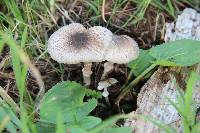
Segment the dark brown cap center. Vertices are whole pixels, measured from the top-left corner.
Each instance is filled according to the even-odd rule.
[[[88,44],[89,38],[89,34],[85,32],[81,33],[76,33],[71,36],[71,40],[72,44],[75,48],[79,48],[79,49],[84,47]]]

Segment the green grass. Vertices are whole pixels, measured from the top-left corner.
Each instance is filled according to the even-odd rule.
[[[47,53],[46,45],[49,34],[59,28],[59,25],[63,25],[64,21],[57,23],[58,19],[62,16],[57,7],[60,7],[59,3],[55,1],[41,0],[26,0],[22,3],[15,0],[5,0],[0,2],[4,6],[5,10],[0,13],[0,52],[2,51],[5,44],[7,44],[10,49],[11,63],[16,82],[16,88],[18,89],[19,97],[19,103],[12,104],[6,97],[2,97],[1,104],[6,106],[4,107],[9,110],[9,115],[4,117],[0,125],[0,131],[2,131],[9,122],[10,119],[14,120],[18,128],[20,128],[22,133],[26,133],[31,132],[36,133],[36,125],[34,124],[35,118],[33,114],[37,112],[39,103],[43,97],[44,93],[44,84],[37,68],[33,65],[32,60],[35,59],[37,60],[42,59],[49,60],[50,58]],[[110,1],[111,3],[107,4],[108,0],[106,0],[105,13],[106,23],[102,19],[101,12],[102,0],[83,0],[81,4],[83,6],[82,19],[77,17],[78,12],[74,9],[74,15],[72,11],[69,11],[69,16],[73,21],[81,22],[85,24],[89,23],[91,25],[102,25],[108,27],[115,27],[114,33],[123,30],[128,30],[130,26],[136,26],[142,21],[146,19],[145,14],[147,9],[151,6],[160,13],[167,12],[167,15],[175,19],[179,9],[176,7],[180,4],[186,3],[192,6],[199,4],[199,1],[189,0],[191,1],[183,0],[169,0],[165,3],[163,3],[158,0],[116,0]],[[28,91],[26,78],[28,71],[31,71],[37,82],[40,90],[35,100],[33,100]],[[64,74],[62,66],[58,67],[52,64],[58,74]],[[62,118],[58,118],[57,132],[59,133],[63,131],[63,127],[59,120]],[[20,110],[19,112],[13,109],[17,104]],[[188,91],[186,99],[189,99],[191,95]],[[186,128],[189,121],[183,121]],[[190,109],[189,103],[192,101],[187,101],[188,109]],[[18,122],[17,112],[19,115],[19,120]],[[104,126],[99,126],[99,128],[104,128]],[[188,132],[188,127],[184,130]],[[123,17],[119,15],[123,13]],[[9,109],[9,106],[14,107]],[[88,92],[94,94],[94,92]]]

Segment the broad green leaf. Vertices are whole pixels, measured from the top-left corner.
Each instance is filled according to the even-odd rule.
[[[65,127],[67,127],[69,129],[75,126],[81,128],[85,130],[88,130],[94,128],[103,121],[99,118],[92,116],[85,116],[83,119],[76,121],[65,123]]]
[[[75,133],[89,133],[87,131],[81,128],[77,127],[73,127],[69,129],[68,128],[66,132]]]
[[[79,107],[78,109],[77,107],[76,113],[77,111],[76,116],[76,120],[79,120],[83,118],[89,114],[97,105],[97,100],[95,99],[91,99],[86,103],[84,103],[84,105]]]
[[[97,101],[94,99],[88,101],[90,102],[83,102],[83,99],[85,95],[85,88],[79,84],[75,82],[66,81],[57,84],[45,94],[44,99],[41,104],[40,108],[40,112],[41,120],[51,121],[51,122],[55,123],[58,113],[61,113],[64,122],[71,122],[76,121],[82,119],[88,115],[96,106],[97,105]]]
[[[132,133],[132,129],[129,127],[120,127],[116,128],[110,128],[107,130],[102,133]]]
[[[138,76],[139,75],[149,67],[155,59],[156,58],[154,58],[150,55],[148,50],[144,50],[140,49],[140,53],[139,57],[135,60],[131,61],[128,65],[128,66],[134,74],[136,76]]]
[[[81,128],[86,130],[89,129],[93,128],[99,124],[101,123],[101,119],[96,117],[90,116],[86,117],[84,119],[80,120],[79,125]]]
[[[57,116],[60,111],[61,115],[62,113],[65,120],[66,118],[66,121],[72,121],[72,120],[76,113],[76,109],[81,106],[83,105],[83,99],[85,92],[85,90],[81,85],[74,82],[66,81],[68,82],[63,82],[59,83],[56,85],[45,94],[43,102],[41,104],[40,110],[41,119],[48,120],[54,122],[55,122]]]
[[[195,64],[199,62],[200,62],[200,41],[193,40],[189,40],[183,39],[184,40],[179,40],[162,44],[162,45],[157,46],[151,49],[150,50],[150,55],[155,58],[156,58],[158,64],[160,60],[160,63],[165,66],[169,65],[170,66],[175,64],[178,66],[190,66]],[[164,61],[166,61],[166,64],[163,64]]]

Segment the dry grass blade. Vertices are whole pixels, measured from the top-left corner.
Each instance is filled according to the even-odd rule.
[[[107,23],[106,19],[105,18],[105,6],[106,0],[103,0],[102,7],[102,12],[101,10],[102,16],[103,21]]]
[[[0,70],[3,68],[6,63],[10,60],[10,56],[5,56],[1,62],[0,63]]]
[[[56,7],[59,10],[59,12],[61,12],[63,16],[63,14],[66,19],[69,20],[71,23],[74,23],[74,21],[69,17],[69,14],[68,11],[64,9],[64,7],[63,6],[60,6],[60,7],[58,5],[55,5]],[[60,8],[61,7],[61,8]]]
[[[17,115],[20,111],[20,108],[18,106],[11,97],[7,94],[5,90],[0,86],[0,95],[3,99],[4,100],[6,101],[6,104],[7,102],[16,113]]]

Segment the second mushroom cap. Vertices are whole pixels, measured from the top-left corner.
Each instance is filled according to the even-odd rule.
[[[110,45],[107,50],[106,55],[105,57],[107,61],[114,63],[123,64],[125,64],[135,59],[139,56],[139,48],[136,42],[130,37],[126,35],[122,35],[118,36],[117,35],[113,35],[112,41]]]

